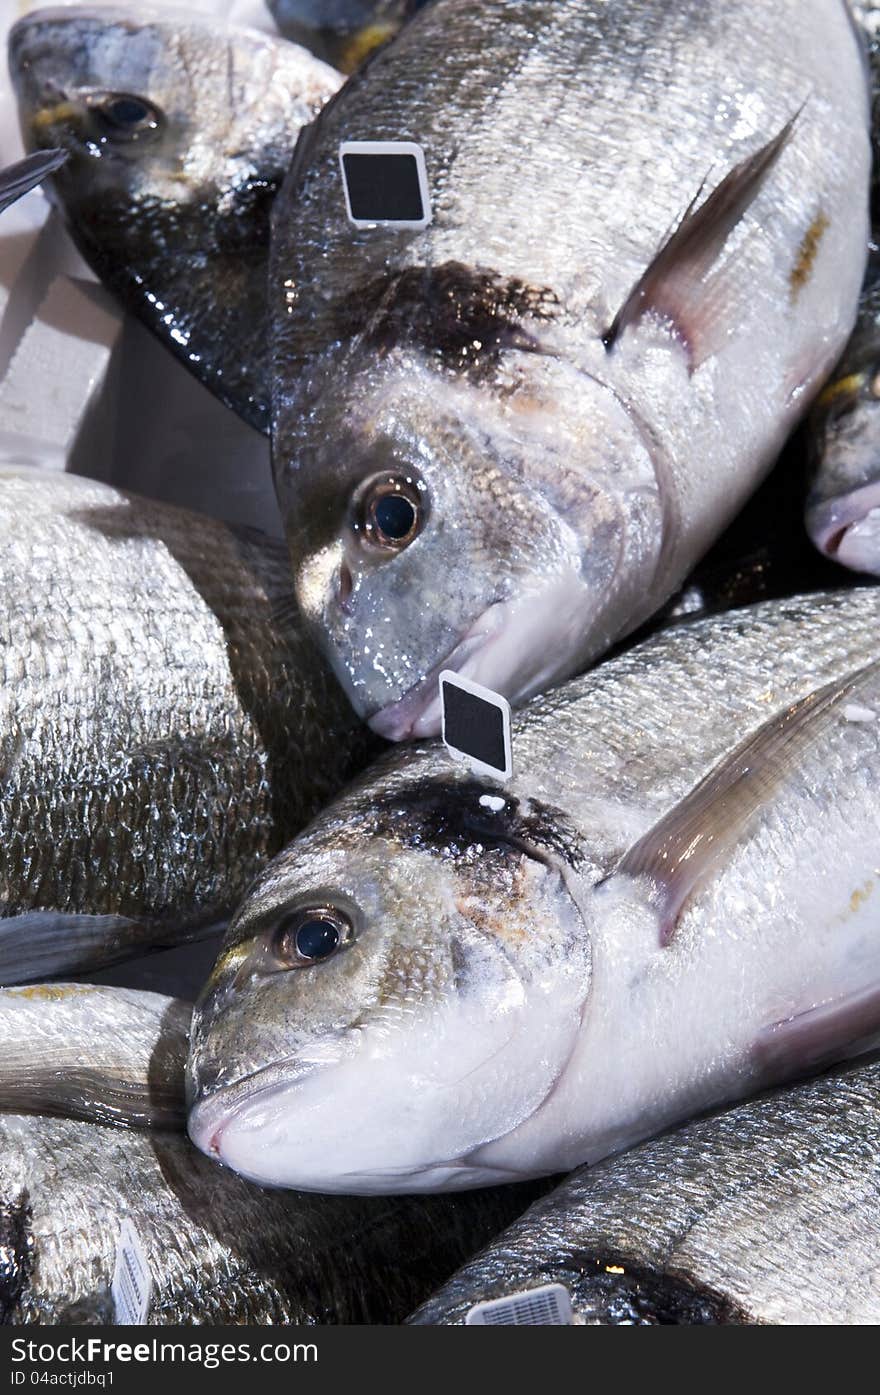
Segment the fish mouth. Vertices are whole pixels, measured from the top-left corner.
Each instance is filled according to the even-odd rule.
[[[427,676],[398,700],[382,708],[367,720],[370,727],[379,735],[393,742],[434,737],[441,733],[442,713],[439,685],[440,673],[448,670],[496,692],[517,704],[574,671],[589,655],[582,638],[589,632],[597,609],[579,572],[571,569],[540,591],[513,601],[495,601],[487,607],[448,654],[428,672]],[[603,637],[594,638],[591,648],[603,648]],[[563,666],[558,660],[559,653],[569,656]]]
[[[808,511],[808,530],[817,548],[831,559],[855,571],[880,576],[880,480],[870,483],[840,497],[812,507]]]

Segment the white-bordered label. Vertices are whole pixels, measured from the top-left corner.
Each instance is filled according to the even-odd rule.
[[[570,1293],[563,1284],[551,1284],[531,1290],[479,1303],[470,1309],[465,1320],[466,1325],[571,1325],[573,1321],[573,1309]]]
[[[508,700],[501,695],[450,670],[443,670],[439,678],[442,718],[442,738],[453,758],[467,762],[476,773],[498,780],[510,780],[512,773],[511,709]]]
[[[115,1322],[120,1325],[143,1325],[148,1314],[152,1288],[152,1280],[145,1251],[139,1235],[133,1223],[127,1218],[122,1223],[116,1253],[116,1257],[111,1291],[115,1309]]]
[[[345,141],[338,146],[348,220],[357,228],[387,227],[405,229],[421,229],[431,224],[432,214],[425,156],[421,145],[406,141]]]

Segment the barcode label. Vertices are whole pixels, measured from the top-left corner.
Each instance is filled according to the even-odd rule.
[[[562,1284],[552,1284],[529,1291],[515,1294],[477,1304],[469,1312],[465,1320],[467,1325],[571,1325],[574,1319],[570,1293]]]
[[[120,1325],[140,1325],[145,1322],[149,1308],[152,1286],[152,1280],[143,1246],[137,1231],[131,1221],[127,1219],[123,1221],[117,1247],[112,1290],[116,1323]]]

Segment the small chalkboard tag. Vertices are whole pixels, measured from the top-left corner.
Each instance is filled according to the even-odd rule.
[[[152,1280],[142,1242],[135,1227],[129,1219],[125,1219],[122,1224],[116,1252],[115,1265],[111,1291],[115,1310],[115,1320],[118,1325],[141,1325],[145,1322],[149,1308],[152,1288]]]
[[[432,218],[424,152],[418,144],[404,141],[352,141],[340,143],[339,151],[348,219],[358,228],[382,226],[417,229],[428,225]]]
[[[454,758],[468,762],[476,773],[500,780],[509,780],[512,774],[511,721],[510,705],[504,697],[449,670],[443,670],[439,678],[442,714],[442,734],[444,742]]]
[[[573,1321],[573,1311],[571,1297],[568,1290],[561,1284],[552,1284],[531,1290],[480,1303],[471,1308],[465,1319],[466,1325],[571,1325]]]

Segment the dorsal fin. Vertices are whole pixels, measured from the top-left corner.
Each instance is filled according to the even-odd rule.
[[[706,278],[729,236],[758,193],[785,146],[801,112],[796,113],[772,140],[734,166],[711,194],[700,204],[705,180],[679,222],[630,293],[602,340],[610,352],[625,331],[649,312],[671,321],[676,333],[689,354],[692,370],[709,354],[710,332],[718,317],[712,313],[712,306],[720,300],[716,289],[706,284]]]
[[[37,151],[0,172],[0,213],[25,194],[38,186],[41,182],[65,163],[68,157],[67,152],[60,149]]]
[[[824,686],[771,718],[709,773],[684,799],[628,850],[612,876],[647,877],[652,883],[661,921],[661,945],[670,943],[684,904],[751,828],[758,811],[785,780],[791,768],[792,755],[799,755],[818,741],[841,703],[875,683],[880,672],[880,661],[875,661],[844,679]]]

